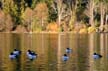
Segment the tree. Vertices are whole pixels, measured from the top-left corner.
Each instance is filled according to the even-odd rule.
[[[89,14],[90,12],[90,17],[89,24],[94,27],[94,14],[93,16],[94,10],[94,0],[89,0],[89,12],[90,10]]]
[[[5,23],[4,25],[5,21],[5,16],[4,12],[0,10],[0,31],[4,31],[5,27]]]
[[[9,14],[5,14],[4,12],[0,10],[0,31],[3,31],[8,32],[12,31],[13,26],[13,22],[12,18]]]
[[[25,11],[22,15],[22,17],[23,21],[22,19],[23,23],[24,26],[28,32],[32,31],[32,25],[34,12],[32,9],[28,8],[27,7]]]
[[[56,0],[54,1],[55,5],[55,9],[57,10],[58,20],[59,27],[61,24],[62,16],[64,9],[63,0]]]
[[[100,5],[101,17],[101,23],[100,21],[101,25],[99,26],[103,27],[104,23],[104,16],[105,12],[104,9],[105,11],[105,6],[104,6],[102,1],[101,0]]]
[[[105,20],[105,14],[107,11],[107,5],[108,7],[107,3],[108,5],[108,0],[100,0],[100,10],[101,18],[101,22],[99,23],[101,23],[100,27],[102,28],[99,29],[103,30],[103,26],[105,22],[104,18]]]
[[[46,4],[47,3],[38,3],[35,8],[34,10],[35,14],[35,18],[37,19],[39,24],[41,25],[42,29],[46,29],[46,28],[48,21],[48,8]]]
[[[10,14],[10,15],[15,23],[14,24],[15,29],[17,26],[18,25],[22,23],[21,20],[21,14],[24,10],[24,1],[22,0],[23,1],[17,0],[11,0],[13,1],[9,0],[2,0],[2,4],[3,10],[5,14]]]

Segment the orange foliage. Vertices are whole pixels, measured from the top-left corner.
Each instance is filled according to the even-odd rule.
[[[6,14],[2,11],[0,11],[0,30],[2,31],[3,30],[7,32],[10,32],[12,29],[14,24],[13,23],[12,17],[8,14]]]
[[[15,31],[12,32],[17,33],[22,33],[27,32],[26,28],[24,26],[20,25],[18,25]]]
[[[0,10],[0,18],[4,17],[4,15],[5,15],[3,11]]]
[[[49,24],[48,23],[47,30],[50,31],[58,31],[58,25],[54,22]]]
[[[47,24],[48,14],[48,8],[46,4],[47,3],[38,3],[35,8],[34,11],[35,18],[37,19],[39,25],[45,28],[48,23]]]
[[[0,10],[0,30],[3,30],[5,26],[4,22],[5,20],[5,13],[4,15],[3,11]]]
[[[7,32],[11,31],[12,27],[13,29],[14,23],[11,16],[8,14],[6,16],[5,27],[5,29]]]
[[[28,8],[26,8],[26,9],[22,16],[25,21],[26,21],[30,20],[33,16],[34,13],[32,9]]]
[[[35,9],[33,10],[36,12],[36,16],[39,18],[43,18],[42,17],[46,18],[48,15],[48,8],[46,4],[47,3],[41,3],[37,4]]]

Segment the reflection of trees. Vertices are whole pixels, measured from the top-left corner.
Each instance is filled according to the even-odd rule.
[[[100,34],[100,47],[101,45],[100,50],[101,48],[100,53],[101,53],[103,57],[100,62],[101,62],[101,69],[106,70],[104,71],[108,70],[107,67],[108,63],[107,62],[107,45],[106,47],[107,41],[107,34]]]
[[[100,34],[100,54],[104,56],[105,50],[105,37],[104,39],[105,35],[104,34]]]
[[[108,70],[108,66],[107,68],[108,64],[108,59],[107,61],[108,54],[107,56],[108,52],[108,34],[105,35],[106,43],[106,47],[105,45],[106,49],[106,70]]]
[[[15,34],[17,33],[13,34],[12,35],[12,40],[13,38],[11,45],[12,43],[12,49],[13,47],[12,52],[14,48],[19,49],[17,50],[21,50],[21,34]],[[21,67],[21,61],[20,57],[16,60],[16,64],[15,67],[16,65],[15,70],[19,70],[20,71]]]
[[[0,51],[1,54],[0,55],[0,60],[1,68],[0,66],[1,71],[3,70],[10,71],[10,70],[13,71],[14,69],[14,64],[13,66],[12,61],[11,63],[8,57],[9,53],[10,53],[11,45],[10,46],[11,41],[10,43],[11,38],[11,34],[7,33],[3,33],[1,34],[0,35],[0,41],[1,39],[0,44],[0,48],[1,46]],[[6,67],[8,68],[3,68]],[[12,67],[13,67],[13,68],[12,69]]]
[[[92,53],[96,52],[101,54],[103,56],[102,59],[98,60],[94,60],[94,61],[93,60],[90,56],[90,61],[93,61],[93,62],[90,62],[90,67],[91,65],[90,71],[95,69],[96,70],[104,70],[102,71],[107,70],[107,61],[106,63],[107,59],[107,54],[106,56],[107,52],[107,36],[104,34],[97,34],[93,35],[90,35],[90,40],[89,38],[90,42],[89,40],[90,44],[90,46],[89,44],[90,48],[92,47],[92,49],[89,50],[92,51],[89,53],[92,55],[91,53]],[[93,50],[94,50],[94,51],[93,52]]]
[[[13,39],[12,43],[11,43],[13,48],[15,48],[20,49],[21,45],[20,47],[21,43],[21,35],[19,34],[12,34],[12,39]]]
[[[68,46],[69,48],[69,35],[66,33],[59,33],[58,36],[58,49],[57,54],[58,52],[57,56],[58,60],[58,71],[61,71],[68,68],[70,66],[70,62],[67,66],[66,64],[66,67],[64,67],[65,65],[63,63],[61,58],[64,53],[65,53],[65,50]]]
[[[18,44],[19,45],[20,45],[19,42],[20,42],[19,39],[19,35],[15,34],[17,35],[13,34],[7,33],[4,33],[0,34],[0,40],[3,40],[1,41],[0,42],[1,49],[0,53],[1,51],[1,56],[0,61],[2,62],[0,70],[1,68],[2,70],[1,71],[3,70],[8,71],[13,71],[21,69],[20,68],[21,62],[20,64],[20,59],[17,60],[19,61],[11,61],[8,56],[9,56],[10,52],[13,51],[13,48],[17,48],[18,47],[19,48]],[[18,37],[17,38],[17,36],[18,36]],[[13,42],[13,40],[14,40],[14,41]],[[13,45],[14,44],[16,45]]]
[[[69,59],[71,59],[69,63],[70,65],[71,70],[78,71],[78,67],[79,69],[78,64],[78,53],[77,52],[79,44],[78,45],[79,38],[78,40],[79,35],[75,34],[70,34],[71,37],[69,38],[70,40],[70,46],[72,49],[72,55],[70,56],[73,56]]]
[[[47,44],[46,44],[48,48],[47,54],[48,53],[47,55],[48,55],[48,62],[47,62],[48,63],[48,70],[51,70],[51,71],[57,71],[57,51],[56,51],[57,50],[57,34],[47,34],[47,36],[49,36],[47,37]],[[50,37],[48,38],[48,37]]]
[[[85,71],[83,70],[93,71],[94,69],[98,70],[103,69],[103,71],[107,71],[108,70],[107,65],[108,67],[107,53],[108,55],[108,34],[90,34],[88,39],[88,35],[71,35],[71,37],[67,37],[71,34],[53,34],[47,37],[47,35],[46,34],[40,35],[42,34],[35,34],[32,39],[33,42],[31,47],[31,43],[26,40],[31,40],[31,38],[29,38],[27,34],[20,35],[18,34],[0,34],[0,40],[3,40],[1,41],[0,42],[0,46],[2,51],[0,51],[1,55],[0,60],[1,61],[6,64],[2,64],[2,66],[9,67],[11,67],[4,70],[9,71],[13,71],[17,69],[23,68],[22,70],[26,69],[28,71],[27,67],[31,69],[29,70],[35,69],[39,67],[42,69],[40,70],[48,70],[54,69],[52,71],[53,71],[57,70],[53,68],[58,68],[58,71],[61,71],[65,69],[68,70],[70,69],[76,71]],[[33,63],[25,61],[25,53],[23,53],[20,60],[12,64],[6,56],[14,49],[12,48],[17,48],[23,50],[21,51],[26,52],[29,48],[34,50],[35,52],[36,50],[39,55],[39,58]],[[62,49],[64,52],[65,47],[66,47],[68,46],[72,47],[73,51],[71,56],[70,54],[70,58],[72,56],[65,66],[67,67],[65,68],[63,68],[63,65],[61,61],[62,52],[63,54]],[[93,61],[92,55],[94,52],[95,51],[103,55],[102,59],[101,59],[97,61]],[[54,67],[52,64],[52,67],[49,67],[48,64],[52,63],[54,62]],[[90,65],[89,70],[87,67],[88,63]],[[59,64],[58,65],[55,63],[57,60]],[[75,70],[73,66],[75,66],[76,69]],[[58,48],[56,48],[57,46],[58,44]],[[56,50],[58,50],[57,52],[56,54]],[[43,57],[40,56],[43,55]],[[50,39],[47,38],[49,37]],[[89,39],[89,43],[88,41]],[[1,69],[1,65],[0,67]],[[76,64],[73,64],[74,63]]]
[[[61,34],[58,34],[58,48],[57,55],[58,61],[57,59],[58,63],[58,68],[57,66],[58,70],[59,71],[61,71],[61,55],[62,57],[61,50]]]
[[[89,54],[88,41],[88,36],[86,35],[79,35],[77,45],[78,45],[77,49],[78,47],[77,51],[78,55],[78,65],[79,71],[84,71],[85,70],[86,71],[88,66],[88,62]],[[86,43],[86,44],[85,45],[85,43]]]
[[[95,52],[101,54],[101,49],[102,49],[103,45],[101,45],[101,41],[103,41],[103,40],[101,40],[101,35],[98,34],[94,34],[94,47],[93,50],[95,51],[93,53]],[[100,70],[101,69],[100,60],[96,61],[94,60],[93,65],[94,65],[94,68],[93,69],[95,69],[95,70]],[[102,43],[103,44],[103,43]]]
[[[89,37],[89,49],[90,53],[89,58],[89,63],[91,67],[90,66],[90,71],[94,70],[93,69],[93,60],[92,56],[94,52],[93,50],[94,48],[94,34],[90,34]]]

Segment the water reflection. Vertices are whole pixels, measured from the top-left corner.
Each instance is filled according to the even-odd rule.
[[[20,34],[12,33],[14,34],[5,33],[1,33],[3,34],[0,34],[0,71],[107,71],[108,69],[108,48],[108,34],[90,34],[92,35],[86,34],[84,35],[67,33],[55,34],[45,34],[47,33],[42,34],[36,33],[30,34],[26,33]],[[16,60],[10,60],[9,57],[10,52],[12,52],[14,48],[16,48],[22,51],[21,57]],[[38,52],[38,57],[36,60],[32,61],[28,60],[26,54],[26,53],[28,49],[35,51],[37,54]],[[67,62],[63,62],[61,58],[62,56],[65,52],[65,50],[68,46],[69,47],[72,49],[72,52],[73,53],[69,54],[69,59]],[[94,52],[101,54],[103,56],[102,59],[94,60],[92,57],[92,56]]]

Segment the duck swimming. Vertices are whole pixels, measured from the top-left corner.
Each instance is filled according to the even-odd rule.
[[[66,55],[68,54],[64,54],[62,57],[63,62],[64,61],[66,61],[70,58]]]
[[[21,53],[22,52],[16,49],[13,49],[15,50],[11,52],[9,56],[10,59],[17,59],[20,55]]]
[[[21,51],[20,51],[16,49],[14,49],[13,54],[17,55],[17,56],[21,54]]]
[[[66,48],[66,53],[68,53],[68,54],[72,52],[72,49],[68,48]]]
[[[94,52],[93,57],[94,59],[98,59],[102,57],[102,55],[95,53]]]
[[[17,57],[12,51],[9,56],[10,59],[16,59]]]
[[[27,51],[27,56],[29,60],[33,60],[37,58],[37,54],[34,52],[30,50]]]

